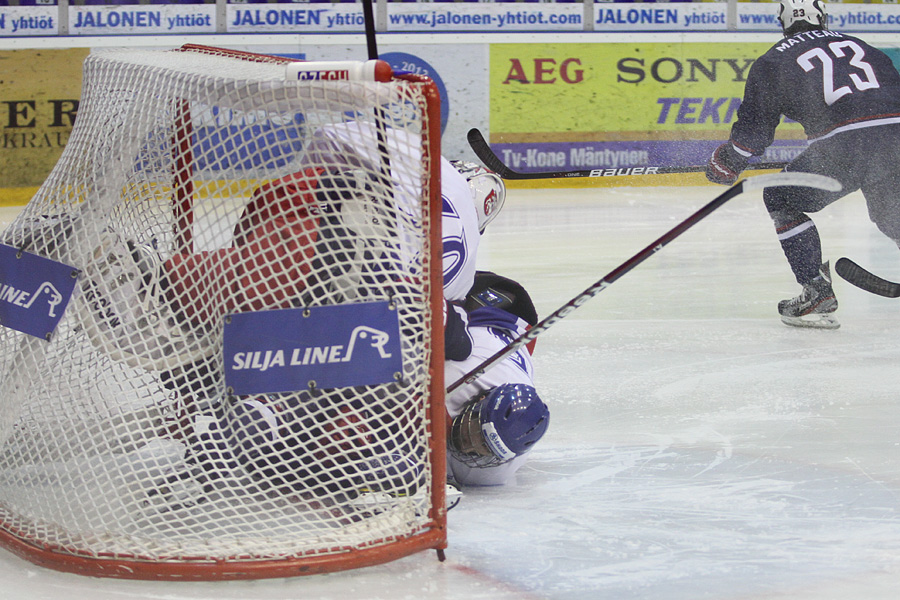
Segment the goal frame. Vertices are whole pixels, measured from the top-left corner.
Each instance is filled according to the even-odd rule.
[[[268,559],[234,557],[212,560],[202,557],[173,560],[159,560],[135,555],[127,558],[73,552],[70,548],[34,540],[23,532],[17,531],[4,519],[0,519],[0,546],[33,564],[59,571],[97,577],[144,580],[210,581],[279,578],[343,571],[387,563],[424,550],[436,550],[438,560],[444,560],[444,551],[447,547],[446,474],[446,420],[444,404],[443,282],[440,267],[442,260],[441,232],[440,131],[440,95],[436,84],[427,77],[413,74],[395,74],[392,78],[422,84],[426,101],[423,117],[429,130],[422,152],[428,166],[428,203],[432,230],[427,245],[431,267],[429,277],[432,346],[428,388],[431,398],[425,411],[433,474],[428,525],[410,536],[365,548],[348,548],[333,552]],[[173,176],[173,208],[177,235],[190,244],[191,206],[194,191],[189,169],[181,168]],[[174,161],[181,167],[190,167],[192,156],[189,110],[186,100],[177,119],[177,135],[171,140]],[[295,62],[288,58],[189,44],[175,50],[229,54],[246,60],[266,62]]]

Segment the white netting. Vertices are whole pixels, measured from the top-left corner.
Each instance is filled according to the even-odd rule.
[[[102,51],[87,58],[78,120],[63,156],[35,197],[2,236],[3,243],[80,269],[76,292],[50,342],[0,327],[0,531],[5,539],[64,555],[161,564],[264,561],[347,554],[411,538],[435,527],[440,511],[431,512],[432,465],[444,455],[430,446],[431,359],[429,263],[433,234],[428,195],[431,160],[424,148],[430,134],[422,82],[286,82],[283,59],[203,51]],[[403,366],[394,383],[246,397],[230,395],[223,377],[223,322],[232,313],[388,300],[399,317]],[[326,132],[350,127],[359,146],[338,148]]]

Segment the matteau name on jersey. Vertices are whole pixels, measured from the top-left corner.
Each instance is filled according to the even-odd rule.
[[[775,49],[781,52],[795,45],[800,44],[811,39],[829,37],[844,38],[843,34],[834,31],[826,30],[813,30],[799,33],[791,37],[785,39],[779,44],[775,46]]]

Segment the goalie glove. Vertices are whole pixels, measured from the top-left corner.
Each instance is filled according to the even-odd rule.
[[[113,359],[123,361],[132,366],[152,370],[167,370],[202,358],[214,352],[212,332],[203,327],[192,327],[176,314],[165,294],[166,281],[157,251],[150,244],[137,244],[113,232],[103,231],[99,243],[91,252],[84,267],[83,291],[79,298],[77,313],[82,327],[92,344]]]
[[[738,178],[740,174],[746,167],[749,157],[745,156],[737,152],[731,140],[717,147],[707,163],[706,174],[708,180],[713,183],[730,186],[734,184]]]

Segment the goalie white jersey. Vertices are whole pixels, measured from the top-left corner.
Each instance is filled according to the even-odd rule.
[[[476,268],[476,259],[480,235],[472,191],[467,181],[448,160],[442,157],[441,166],[443,275],[444,295],[447,300],[461,302],[473,285]],[[316,131],[308,148],[305,162],[309,164],[341,164],[351,167],[365,166],[369,170],[379,167],[378,132],[371,124],[352,121],[323,127]],[[416,157],[421,154],[421,140],[414,139],[409,132],[388,129],[383,133],[389,154]],[[396,193],[416,198],[422,182],[407,180],[392,169],[392,182]]]

